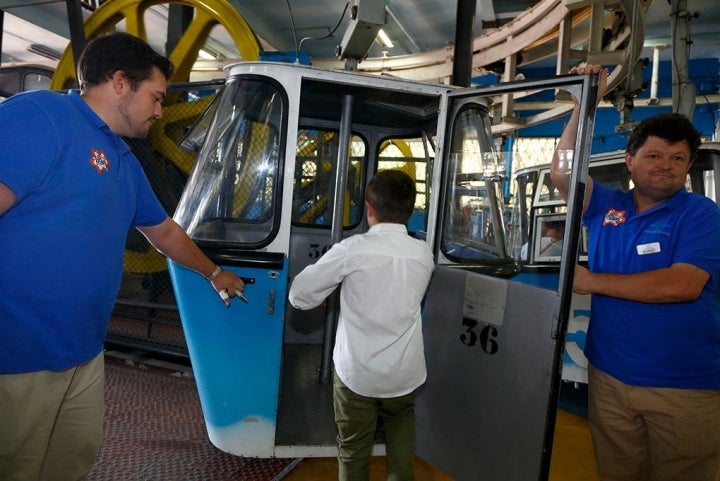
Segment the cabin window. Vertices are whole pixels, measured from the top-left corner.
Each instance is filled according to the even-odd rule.
[[[331,228],[333,218],[339,143],[339,132],[334,130],[302,128],[298,131],[295,165],[292,214],[292,222],[297,225]],[[362,181],[367,150],[365,141],[357,135],[351,135],[349,151],[350,159],[344,200],[343,227],[350,228],[358,225],[362,219],[364,194]]]

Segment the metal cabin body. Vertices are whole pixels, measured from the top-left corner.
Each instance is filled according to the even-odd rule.
[[[364,187],[377,170],[400,168],[416,178],[418,189],[417,208],[408,225],[409,234],[426,240],[436,254],[437,266],[425,301],[423,323],[429,376],[417,400],[417,455],[459,480],[493,479],[506,480],[547,479],[570,294],[568,273],[575,260],[569,250],[556,288],[544,288],[513,281],[520,268],[509,247],[514,227],[507,219],[503,187],[508,181],[492,132],[491,99],[516,92],[572,90],[582,99],[582,119],[594,116],[594,90],[588,78],[574,77],[465,89],[279,63],[249,62],[228,67],[226,88],[201,122],[208,129],[204,142],[174,218],[212,259],[246,279],[247,305],[235,298],[227,309],[203,277],[171,262],[170,269],[210,439],[219,448],[235,455],[261,457],[336,456],[336,432],[332,413],[331,356],[337,305],[332,295],[323,307],[299,312],[287,304],[287,290],[294,276],[342,238],[368,230],[364,210]],[[582,121],[571,194],[584,191],[581,172],[589,155],[587,134],[593,123]],[[570,243],[578,243],[579,217],[572,201],[568,207]],[[374,453],[385,452],[381,432]]]

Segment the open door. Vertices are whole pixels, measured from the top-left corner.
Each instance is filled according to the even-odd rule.
[[[245,280],[247,304],[234,296],[229,309],[222,303],[212,287],[202,276],[172,262],[169,266],[198,389],[209,438],[220,449],[237,455],[270,457],[274,454],[283,325],[287,285],[288,232],[281,229],[282,166],[288,98],[274,81],[231,78],[211,116],[208,133],[174,217],[210,258],[225,269],[232,270]]]
[[[573,267],[576,262],[582,200],[586,179],[596,95],[595,78],[567,76],[545,81],[526,82],[450,92],[447,113],[447,126],[442,141],[444,168],[436,183],[440,194],[436,223],[435,248],[438,262],[425,303],[424,333],[429,378],[417,401],[418,455],[460,481],[486,480],[509,481],[545,480],[548,476],[565,334],[567,328]],[[499,118],[492,121],[487,99],[520,92],[552,92],[557,88],[572,91],[581,101],[581,120],[573,170],[559,282],[556,286],[540,286],[528,281],[531,277],[521,275],[523,267],[513,255],[510,241],[513,229],[503,187],[508,180],[506,158],[493,141],[493,126],[500,123]]]

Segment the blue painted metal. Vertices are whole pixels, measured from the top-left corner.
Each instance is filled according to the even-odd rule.
[[[255,284],[246,284],[245,293],[250,302],[244,303],[236,297],[232,297],[230,307],[226,307],[210,284],[200,275],[171,261],[168,264],[187,341],[202,407],[210,439],[219,448],[230,453],[248,456],[271,456],[274,451],[275,432],[277,413],[283,329],[283,318],[287,287],[287,259],[282,271],[250,267],[221,266],[243,277],[255,278]],[[273,310],[269,312],[271,296],[274,300]]]

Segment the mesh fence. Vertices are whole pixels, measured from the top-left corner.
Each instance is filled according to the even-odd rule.
[[[107,343],[141,348],[183,356],[188,355],[165,258],[158,253],[136,229],[129,231],[126,245],[122,283],[109,325]],[[168,85],[168,94],[163,107],[163,117],[154,124],[147,139],[126,139],[142,166],[153,189],[168,215],[173,215],[195,160],[195,152],[181,149],[180,143],[219,92],[222,83],[195,83]]]

